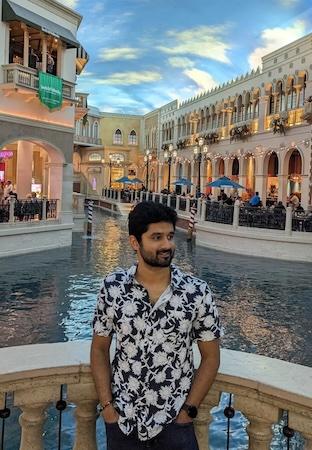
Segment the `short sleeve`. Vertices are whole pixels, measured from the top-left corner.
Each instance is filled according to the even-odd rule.
[[[96,305],[93,321],[93,328],[94,334],[105,337],[109,336],[113,334],[113,326],[114,310],[112,301],[109,297],[105,284],[105,278],[99,292]]]
[[[197,312],[195,319],[193,322],[192,336],[193,340],[210,341],[221,337],[223,333],[221,326],[217,308],[214,301],[210,290],[208,286],[206,285],[203,295],[198,303]]]

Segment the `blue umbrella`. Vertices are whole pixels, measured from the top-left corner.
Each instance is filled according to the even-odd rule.
[[[137,184],[143,184],[143,181],[138,178],[134,178],[130,181],[132,181],[132,183]]]
[[[119,183],[129,184],[133,184],[133,180],[130,179],[126,176],[124,176],[119,179],[114,180],[114,182]]]
[[[191,181],[186,178],[182,178],[184,177],[181,178],[170,184],[184,186],[190,186],[194,184]]]
[[[212,182],[206,184],[206,186],[210,187],[227,188],[246,189],[243,186],[235,182],[228,178],[229,177],[224,176]]]

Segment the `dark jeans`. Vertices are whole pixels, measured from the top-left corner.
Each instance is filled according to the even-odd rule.
[[[195,435],[193,423],[181,424],[174,422],[165,427],[156,437],[148,441],[140,441],[138,438],[136,433],[134,432],[129,435],[125,435],[120,429],[117,423],[110,424],[106,424],[107,446],[107,450],[149,450],[147,449],[156,450],[199,450],[198,444]]]

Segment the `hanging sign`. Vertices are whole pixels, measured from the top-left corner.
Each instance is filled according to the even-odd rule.
[[[41,102],[51,110],[61,108],[63,99],[63,84],[62,79],[56,76],[43,72],[39,72],[39,98]]]
[[[4,159],[8,158],[12,158],[13,156],[13,151],[3,150],[4,151],[0,151],[0,158]]]

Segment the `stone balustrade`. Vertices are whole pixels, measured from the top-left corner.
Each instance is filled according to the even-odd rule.
[[[96,427],[97,415],[96,411],[97,397],[89,367],[90,341],[78,341],[72,342],[11,347],[0,349],[0,414],[4,409],[5,392],[14,392],[14,405],[22,409],[19,421],[21,429],[20,450],[43,450],[42,430],[47,407],[52,403],[56,403],[60,397],[60,386],[67,385],[67,401],[76,405],[75,411],[76,427],[74,450],[97,450]],[[261,356],[223,349],[221,353],[221,364],[218,376],[200,408],[198,417],[194,423],[199,442],[200,450],[209,450],[209,433],[208,426],[211,421],[210,409],[218,404],[222,392],[234,394],[234,409],[241,412],[250,420],[247,430],[249,437],[249,450],[269,450],[272,437],[272,425],[279,421],[283,411],[288,411],[288,426],[301,433],[304,440],[303,450],[312,450],[312,368],[307,367]],[[194,363],[197,368],[201,360],[198,348],[194,344]],[[113,358],[114,348],[111,353]]]

